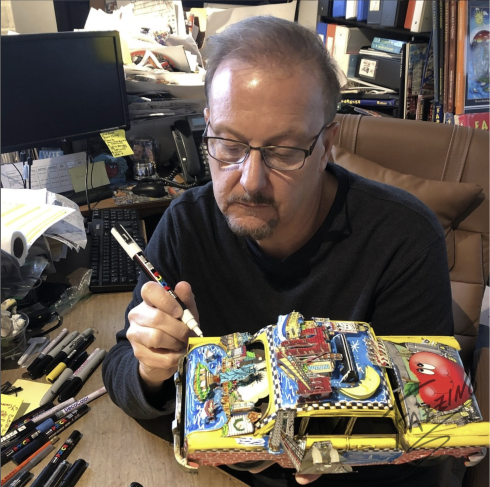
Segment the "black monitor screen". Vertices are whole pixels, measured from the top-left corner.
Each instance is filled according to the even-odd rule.
[[[37,147],[62,140],[72,140],[86,138],[105,130],[120,128],[129,129],[129,118],[120,43],[118,32],[59,32],[61,33],[1,36],[1,153]]]

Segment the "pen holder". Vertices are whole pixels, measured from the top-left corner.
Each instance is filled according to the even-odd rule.
[[[28,316],[23,313],[18,313],[24,321],[25,321],[21,329],[15,330],[13,334],[1,338],[1,360],[8,360],[6,359],[17,360],[24,353],[27,347],[26,336],[26,330],[28,326],[29,320]]]

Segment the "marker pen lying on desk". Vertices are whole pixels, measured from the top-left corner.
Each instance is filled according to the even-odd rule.
[[[75,370],[68,378],[60,387],[58,391],[59,395],[61,395],[65,389],[66,389],[73,379],[79,375],[83,368],[87,366],[92,360],[92,359],[100,350],[100,348],[96,348],[79,366],[74,369]]]
[[[47,481],[55,471],[58,465],[61,461],[66,460],[72,451],[78,443],[83,436],[78,430],[74,430],[68,438],[58,450],[31,485],[31,487],[44,487]]]
[[[64,476],[67,471],[71,468],[72,464],[66,460],[63,460],[57,467],[53,474],[51,476],[47,481],[44,486],[45,487],[52,487],[58,485],[59,480]]]
[[[98,352],[89,360],[87,360],[87,364],[80,368],[78,373],[76,372],[73,377],[62,390],[58,398],[59,403],[63,401],[67,398],[76,396],[83,386],[86,381],[102,362],[107,352],[103,349]]]
[[[74,331],[66,336],[54,347],[53,347],[39,363],[29,371],[30,376],[34,379],[38,379],[44,375],[46,367],[61,350],[65,347],[71,342],[79,335],[79,331]]]
[[[83,345],[88,337],[93,334],[94,330],[93,328],[88,328],[81,333],[58,353],[45,368],[45,372],[47,376],[54,370],[56,366],[65,360],[72,351]]]
[[[158,283],[179,303],[183,310],[183,314],[180,319],[193,331],[202,338],[203,334],[199,327],[197,322],[192,314],[185,305],[165,281],[143,254],[142,250],[127,231],[121,224],[117,224],[111,229],[111,233],[129,256],[133,260],[138,264],[143,272],[152,280]]]
[[[79,459],[74,462],[72,466],[61,479],[57,487],[74,487],[89,465],[84,459]]]
[[[53,339],[31,364],[27,367],[27,371],[30,372],[39,366],[38,365],[55,346],[59,344],[64,337],[68,334],[68,329],[64,328],[57,337]]]
[[[86,337],[79,343],[77,347],[70,352],[67,357],[63,360],[46,376],[46,380],[51,383],[54,383],[59,376],[65,369],[67,367],[71,365],[84,350],[86,350],[95,339],[95,335],[91,334]]]
[[[34,476],[35,475],[28,471],[26,471],[21,474],[9,484],[9,487],[24,487]]]
[[[56,436],[51,439],[43,445],[7,475],[1,479],[1,486],[3,486],[10,480],[18,474],[30,470],[39,463],[54,450],[54,444],[60,439]]]
[[[75,359],[59,376],[50,388],[43,397],[39,403],[42,404],[49,402],[55,399],[63,385],[78,367],[84,363],[88,356],[88,352],[84,351],[78,355]]]

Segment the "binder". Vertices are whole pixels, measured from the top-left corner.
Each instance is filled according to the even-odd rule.
[[[405,17],[404,28],[410,30],[412,24],[414,12],[417,1],[418,0],[409,0],[406,15]]]
[[[318,15],[321,16],[331,16],[332,14],[332,8],[333,0],[319,0],[318,7]]]
[[[404,23],[405,17],[407,12],[408,2],[407,0],[383,0],[382,7],[381,21],[380,24],[385,27],[402,27]]]
[[[368,12],[369,4],[369,0],[358,0],[357,19],[357,21],[363,21],[363,22],[367,21]]]
[[[367,24],[374,25],[379,25],[381,21],[382,6],[383,0],[370,0],[369,3],[368,13],[367,20]]]
[[[358,1],[356,0],[347,0],[346,5],[346,11],[345,18],[348,19],[357,19]]]
[[[413,32],[430,32],[432,27],[432,9],[431,2],[427,0],[418,0],[415,2],[415,6],[412,23],[410,30]]]
[[[359,56],[356,71],[356,77],[367,81],[371,83],[398,91],[401,97],[403,95],[404,79],[403,73],[404,55],[400,57],[399,54],[396,58],[388,57],[381,57],[375,56],[365,53],[360,53]],[[403,52],[406,51],[404,47]]]
[[[345,0],[339,1],[340,0],[335,0],[333,1],[332,10],[332,17],[345,17],[346,11],[346,2]]]

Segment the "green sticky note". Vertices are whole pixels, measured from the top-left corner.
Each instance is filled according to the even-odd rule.
[[[110,184],[105,167],[104,161],[99,161],[89,165],[88,171],[87,186],[88,189],[94,188]],[[86,170],[85,166],[76,166],[68,169],[69,175],[75,192],[85,191],[85,174]]]

